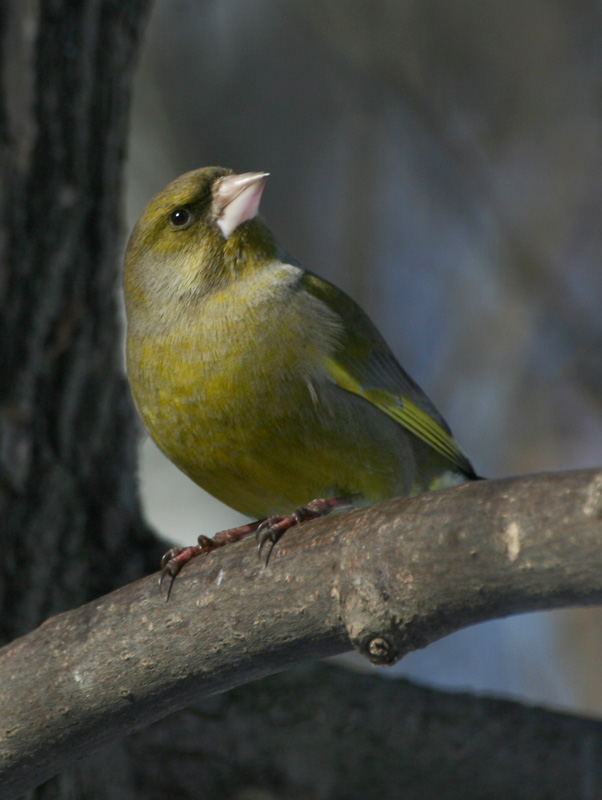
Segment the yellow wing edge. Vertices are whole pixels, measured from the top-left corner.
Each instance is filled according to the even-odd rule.
[[[453,464],[461,467],[466,458],[451,436],[426,412],[421,409],[404,395],[396,395],[387,391],[375,389],[366,389],[339,363],[331,358],[326,358],[325,363],[328,374],[340,387],[365,399],[377,407],[384,413],[420,439]]]

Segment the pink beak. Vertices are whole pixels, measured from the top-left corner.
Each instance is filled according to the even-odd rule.
[[[255,173],[251,172],[225,176],[216,183],[213,190],[213,216],[226,239],[243,223],[253,218],[257,215],[262,194],[269,173]]]

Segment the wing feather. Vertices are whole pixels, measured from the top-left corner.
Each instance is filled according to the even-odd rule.
[[[468,459],[457,445],[446,422],[426,395],[402,368],[381,335],[368,317],[353,300],[326,281],[306,271],[300,279],[304,289],[323,300],[344,322],[344,336],[335,353],[325,359],[324,366],[330,378],[340,387],[361,397],[375,406],[437,452],[455,469],[470,477],[477,477]]]

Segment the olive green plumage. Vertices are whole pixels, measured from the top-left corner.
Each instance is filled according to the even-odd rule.
[[[144,425],[161,450],[196,483],[237,510],[254,517],[287,512],[318,497],[357,496],[359,501],[373,502],[477,477],[455,442],[443,418],[399,364],[368,316],[343,292],[285,257],[264,222],[256,215],[266,175],[253,173],[239,176],[217,166],[187,173],[170,184],[149,203],[132,233],[126,253],[124,281],[127,316],[127,368],[133,396]]]

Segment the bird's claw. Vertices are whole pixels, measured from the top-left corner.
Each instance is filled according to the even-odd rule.
[[[219,546],[214,540],[206,536],[200,535],[198,538],[198,544],[193,546],[185,547],[176,546],[167,551],[163,556],[161,560],[161,572],[159,578],[159,589],[162,594],[165,582],[169,580],[166,593],[166,601],[169,600],[174,581],[177,576],[186,563],[197,556],[209,552]]]
[[[264,566],[267,566],[274,547],[283,535],[291,528],[308,520],[318,518],[326,515],[335,509],[352,506],[352,498],[319,498],[312,501],[306,506],[299,507],[292,513],[286,516],[278,515],[271,516],[259,523],[255,534],[258,545],[258,553],[260,559],[265,554]],[[264,549],[269,542],[269,547],[264,554]]]
[[[240,540],[254,533],[257,539],[259,556],[265,555],[265,567],[267,565],[275,545],[288,529],[307,520],[323,516],[335,509],[352,506],[352,498],[315,499],[307,505],[286,516],[275,515],[262,521],[249,523],[217,533],[212,539],[203,535],[199,535],[197,545],[186,547],[174,547],[167,551],[161,560],[161,573],[159,577],[159,586],[162,594],[167,581],[166,600],[169,599],[175,579],[184,566],[191,560],[199,555],[205,554],[215,549]],[[266,545],[268,549],[264,552]]]
[[[159,585],[161,593],[167,580],[169,580],[166,595],[166,601],[170,596],[171,590],[175,579],[186,563],[199,555],[206,554],[213,550],[247,537],[256,531],[259,523],[253,522],[219,532],[212,538],[200,534],[197,539],[198,545],[186,547],[174,547],[165,553],[161,561],[161,573],[159,579]]]
[[[296,512],[288,516],[274,515],[261,522],[256,531],[256,538],[258,545],[258,557],[261,559],[265,545],[269,542],[269,547],[265,554],[265,560],[264,565],[267,566],[272,552],[275,545],[285,532],[291,527],[298,523]]]

